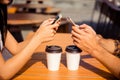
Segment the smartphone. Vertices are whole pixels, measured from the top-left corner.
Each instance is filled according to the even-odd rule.
[[[77,26],[78,28],[78,25],[69,17],[67,17],[67,19],[73,26]]]
[[[52,24],[53,24],[59,21],[62,17],[62,15],[60,14],[58,14]]]

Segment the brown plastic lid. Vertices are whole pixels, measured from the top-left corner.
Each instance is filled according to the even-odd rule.
[[[71,53],[79,53],[83,51],[76,46],[74,45],[70,45],[66,47],[65,51]]]
[[[49,45],[51,46],[46,46],[46,50],[44,51],[51,53],[61,53],[62,52],[62,48],[60,46],[54,45]]]

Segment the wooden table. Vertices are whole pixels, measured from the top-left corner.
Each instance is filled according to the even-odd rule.
[[[52,15],[49,15],[40,14],[28,13],[16,13],[14,14],[8,14],[8,25],[12,25],[16,26],[25,25],[38,24],[39,24],[45,20],[52,17],[56,17]]]
[[[34,9],[39,8],[45,8],[50,6],[43,4],[14,4],[10,6],[13,6],[11,7],[22,8],[36,8]]]
[[[81,59],[80,63],[79,70],[75,71],[69,71],[66,66],[66,58],[65,51],[64,51],[66,46],[73,44],[72,42],[71,35],[72,34],[64,34],[66,33],[62,34],[62,33],[60,34],[56,34],[55,39],[52,41],[45,43],[41,44],[39,48],[35,51],[35,53],[30,61],[28,61],[28,63],[17,73],[13,79],[14,80],[116,80],[114,76],[98,61],[94,58],[92,57],[88,54],[84,52],[81,53]],[[63,53],[61,59],[60,69],[57,71],[49,71],[46,66],[47,66],[45,50],[46,45],[58,45],[62,47],[63,51]],[[29,35],[28,39],[30,37]]]

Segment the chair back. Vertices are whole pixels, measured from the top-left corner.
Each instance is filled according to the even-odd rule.
[[[103,37],[108,38],[120,39],[120,10],[119,6],[114,3],[114,0],[112,1],[111,1],[106,0],[102,1],[100,9],[100,11],[97,23],[95,27],[95,31],[96,29],[97,34],[101,34]]]

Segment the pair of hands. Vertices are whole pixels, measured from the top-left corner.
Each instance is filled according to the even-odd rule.
[[[98,41],[99,37],[96,37],[96,34],[94,30],[89,26],[85,24],[81,25],[78,27],[73,26],[72,29],[72,33],[73,43],[83,50],[87,52],[92,53],[90,52],[96,48],[97,45],[98,47]],[[56,31],[58,28],[60,24],[60,22],[53,24],[51,23],[55,20],[53,19],[49,19],[45,21],[41,24],[41,25],[39,29],[38,28],[37,32],[41,38],[42,42],[49,41],[54,39],[54,34],[55,36]]]
[[[108,40],[98,36],[94,30],[89,26],[85,24],[82,25],[78,26],[80,27],[73,26],[72,29],[72,30],[71,34],[72,32],[73,43],[77,46],[84,51],[88,52],[89,53],[93,53],[91,52],[99,47],[97,46],[101,46],[110,52],[113,52],[114,51],[114,41],[112,40]],[[55,20],[53,19],[49,19],[45,21],[39,26],[41,27],[37,30],[36,34],[40,36],[40,41],[43,42],[49,41],[54,39],[54,35],[56,34],[56,30],[57,30],[60,24],[60,22],[58,22],[54,24],[51,23]],[[108,46],[110,45],[113,46],[113,47]],[[106,43],[109,42],[109,44]]]

